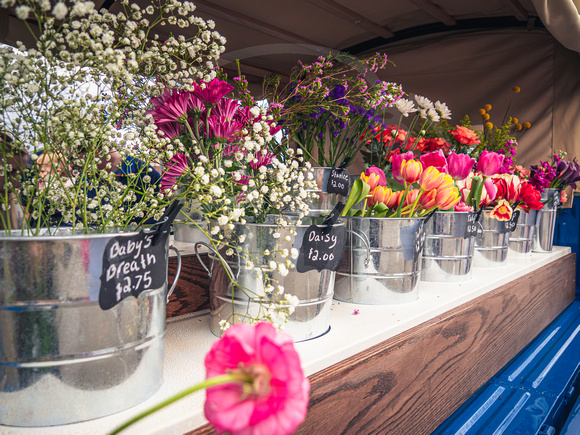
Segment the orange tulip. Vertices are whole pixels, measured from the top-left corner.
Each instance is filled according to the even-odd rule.
[[[401,176],[403,180],[407,183],[411,184],[417,182],[420,178],[422,174],[423,170],[422,164],[415,160],[407,160],[402,162],[401,167]]]
[[[436,205],[442,210],[448,210],[452,208],[460,201],[461,197],[459,192],[457,188],[452,187],[450,188],[438,189],[436,196]]]
[[[409,191],[405,199],[404,207],[405,206],[412,205],[416,201],[420,191],[419,189],[414,189]]]
[[[428,210],[436,206],[437,206],[436,198],[437,194],[437,190],[434,189],[423,193],[419,199],[419,204],[423,209]]]
[[[428,191],[435,189],[443,182],[445,174],[440,172],[438,169],[433,166],[430,166],[425,169],[422,174],[419,180],[419,184],[423,190]]]
[[[378,203],[383,203],[390,208],[394,205],[397,200],[397,195],[389,188],[385,186],[377,186],[374,190],[369,198],[368,197],[367,203],[369,207],[372,207]]]

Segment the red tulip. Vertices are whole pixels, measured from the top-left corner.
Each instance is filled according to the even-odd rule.
[[[513,211],[509,203],[505,199],[501,199],[497,205],[493,209],[491,212],[492,217],[498,220],[503,221],[507,221],[511,219]]]

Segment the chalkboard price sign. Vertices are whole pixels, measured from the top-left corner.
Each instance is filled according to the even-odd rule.
[[[502,226],[500,226],[499,231],[500,233],[504,233],[511,232],[515,231],[518,221],[520,212],[520,210],[516,210],[512,213],[512,217],[508,221],[504,221]]]
[[[170,226],[182,206],[178,201],[174,201],[167,210],[157,226],[150,230],[127,236],[123,235],[111,238],[108,242],[103,253],[102,273],[100,278],[99,305],[102,310],[107,310],[112,308],[124,299],[130,296],[138,297],[143,291],[160,288],[165,284],[167,277],[167,251],[166,247]]]
[[[296,268],[299,273],[304,273],[315,269],[320,272],[324,269],[335,271],[339,269],[343,262],[347,236],[347,229],[343,226],[336,226],[328,227],[324,226],[310,225],[304,234],[297,261]]]
[[[103,257],[103,266],[101,278],[101,289],[99,295],[99,304],[102,310],[110,309],[126,298],[132,295],[136,297],[145,290],[160,288],[166,282],[166,240],[169,234],[165,234],[155,246],[152,242],[155,234],[141,232],[132,236],[120,236],[113,238],[107,243]]]
[[[467,223],[465,232],[463,238],[465,239],[477,236],[478,226],[478,222],[481,216],[482,210],[477,211],[479,212],[468,212],[467,217]]]
[[[339,167],[340,168],[332,168],[329,178],[327,186],[327,193],[336,193],[343,196],[347,196],[349,192],[350,178],[347,170]]]

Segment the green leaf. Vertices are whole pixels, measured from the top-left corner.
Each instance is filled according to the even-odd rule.
[[[386,177],[387,183],[387,187],[388,187],[394,192],[400,191],[404,190],[404,185],[400,183],[396,180],[393,178]]]
[[[362,179],[358,178],[353,184],[351,191],[347,200],[346,205],[341,215],[343,216],[347,216],[347,214],[352,207],[357,204],[367,196],[370,190],[370,185],[363,181]]]

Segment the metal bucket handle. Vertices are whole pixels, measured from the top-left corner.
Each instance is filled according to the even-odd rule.
[[[365,246],[367,251],[367,255],[363,266],[368,267],[370,260],[371,253],[370,250],[370,244],[364,235],[362,235],[357,232],[353,230],[347,229],[348,232],[358,237],[363,242]]]
[[[194,250],[197,258],[200,263],[207,273],[210,278],[212,277],[213,265],[213,261],[211,267],[212,268],[208,268],[200,257],[198,249],[198,245],[203,245],[216,255],[225,266],[228,271],[230,277],[234,277],[233,271],[231,269],[229,265],[219,253],[212,246],[207,243],[199,241],[194,244]],[[239,256],[238,261],[239,263]],[[239,271],[239,266],[238,269]]]
[[[173,250],[175,253],[177,257],[177,267],[175,276],[172,284],[167,294],[166,299],[168,303],[169,299],[175,288],[179,278],[181,271],[182,262],[181,255],[178,249],[173,246],[169,246],[169,249]]]

